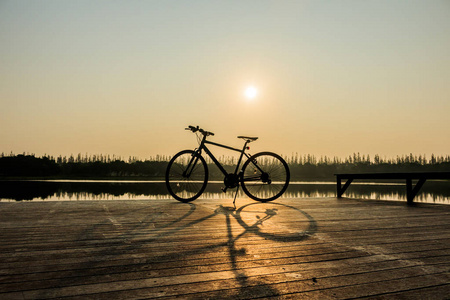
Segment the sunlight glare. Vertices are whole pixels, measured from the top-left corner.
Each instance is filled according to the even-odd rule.
[[[245,91],[245,95],[247,99],[253,99],[257,96],[258,92],[257,88],[253,86],[248,86]]]

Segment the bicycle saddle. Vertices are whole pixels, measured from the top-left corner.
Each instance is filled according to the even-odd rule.
[[[251,142],[256,140],[259,138],[257,137],[251,137],[243,136],[239,136],[237,137],[245,140],[248,142]]]

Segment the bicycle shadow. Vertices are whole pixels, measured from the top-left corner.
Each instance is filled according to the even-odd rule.
[[[229,269],[233,274],[237,287],[231,289],[229,294],[219,291],[208,292],[208,297],[218,299],[248,297],[266,297],[279,295],[278,291],[266,283],[251,275],[247,275],[246,268],[240,267],[241,258],[247,255],[246,247],[238,247],[237,242],[247,235],[253,234],[268,240],[279,242],[289,242],[305,240],[317,231],[317,224],[313,217],[298,208],[279,203],[251,203],[237,208],[219,205],[213,212],[202,217],[193,220],[189,220],[197,210],[197,205],[190,203],[173,203],[174,207],[188,206],[189,210],[180,216],[155,228],[150,227],[164,216],[164,211],[154,211],[138,223],[117,236],[108,244],[108,248],[95,253],[95,259],[81,264],[74,270],[70,284],[86,284],[86,277],[96,277],[96,270],[101,273],[106,271],[110,273],[119,272],[134,272],[147,271],[149,266],[152,270],[152,265],[168,263],[194,256],[205,254],[224,248],[226,254],[224,259],[229,265]],[[108,267],[108,262],[113,256],[123,260],[130,253],[146,247],[154,247],[155,242],[174,236],[185,229],[194,228],[198,225],[210,219],[221,216],[225,217],[226,238],[225,242],[217,242],[213,244],[174,250],[161,254],[142,259],[136,264],[127,265],[125,269],[121,265]],[[287,209],[298,214],[298,218],[306,219],[307,226],[299,231],[281,233],[276,231],[267,231],[264,226],[280,215],[280,211]],[[80,235],[79,239],[88,239],[98,236],[97,231],[104,230],[103,225],[111,221],[107,218],[101,222],[94,224]],[[233,233],[233,220],[243,227],[243,231],[238,234]],[[124,217],[135,214],[137,210],[132,210],[115,217]],[[66,279],[61,279],[61,286],[67,285]],[[50,296],[44,293],[41,297]],[[159,273],[156,268],[155,274]]]
[[[306,229],[298,232],[283,234],[271,233],[262,231],[261,227],[266,222],[278,215],[278,209],[274,208],[266,208],[262,210],[250,211],[246,211],[247,208],[254,206],[267,206],[267,203],[252,203],[240,207],[239,209],[220,205],[218,209],[216,209],[216,213],[225,215],[226,220],[228,240],[227,245],[230,264],[236,280],[240,287],[232,295],[223,295],[223,290],[207,296],[216,299],[230,299],[280,296],[279,292],[270,285],[259,280],[253,279],[245,274],[245,270],[239,268],[238,256],[242,256],[246,255],[246,248],[237,249],[236,242],[245,235],[250,233],[255,234],[265,239],[280,242],[285,242],[300,241],[306,239],[317,231],[317,224],[313,217],[305,212],[294,207],[278,203],[270,203],[271,207],[279,205],[296,211],[308,219],[308,225]],[[245,230],[237,236],[233,236],[231,222],[232,216]],[[254,223],[250,225],[246,222],[242,216],[244,212],[256,214]],[[261,218],[259,215],[260,213],[264,215]]]
[[[214,292],[207,293],[207,298],[216,299],[232,299],[243,298],[279,296],[279,292],[270,285],[258,279],[254,276],[247,276],[245,268],[239,267],[239,258],[247,255],[247,251],[245,247],[238,247],[236,243],[246,235],[251,234],[255,234],[267,240],[271,240],[277,242],[297,242],[307,239],[317,231],[317,223],[311,215],[295,207],[279,203],[251,203],[238,208],[219,205],[211,214],[199,219],[197,219],[177,228],[173,228],[169,233],[174,233],[179,230],[193,226],[214,217],[221,216],[225,217],[227,241],[210,245],[197,247],[177,253],[176,257],[187,257],[215,251],[222,248],[226,248],[228,261],[231,270],[238,285],[238,288],[230,289],[233,293],[227,295],[223,290]],[[306,219],[305,223],[307,224],[304,229],[281,233],[279,231],[272,232],[264,231],[262,227],[269,221],[278,216],[282,209],[294,210],[293,211],[298,214],[298,219]],[[157,261],[164,261],[175,257],[171,253],[165,255],[157,256],[146,262],[150,263]],[[235,219],[245,230],[236,235],[233,232],[232,220]],[[253,218],[249,218],[248,214],[251,214]],[[261,205],[262,209],[258,209]],[[281,209],[277,209],[278,205]],[[273,208],[266,208],[270,206]]]

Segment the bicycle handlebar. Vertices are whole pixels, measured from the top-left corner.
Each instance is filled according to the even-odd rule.
[[[186,130],[190,130],[195,133],[195,132],[199,131],[201,133],[206,136],[210,136],[208,135],[214,136],[214,133],[203,130],[204,129],[199,128],[199,126],[187,126],[189,127],[184,129]]]

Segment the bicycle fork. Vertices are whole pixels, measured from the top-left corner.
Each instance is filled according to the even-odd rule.
[[[191,175],[199,159],[198,155],[197,157],[196,155],[194,159],[194,156],[196,154],[193,154],[193,159],[191,159],[188,165],[184,171],[182,175],[183,175],[183,177],[189,178]]]

